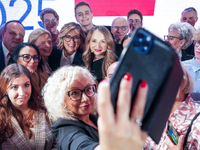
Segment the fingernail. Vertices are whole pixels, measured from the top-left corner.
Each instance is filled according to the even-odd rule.
[[[128,81],[130,81],[131,77],[131,74],[130,73],[126,73],[123,78]]]
[[[147,82],[148,81],[145,80],[141,81],[140,85],[143,89],[144,88],[147,86]]]
[[[107,82],[106,78],[101,81],[102,82]]]

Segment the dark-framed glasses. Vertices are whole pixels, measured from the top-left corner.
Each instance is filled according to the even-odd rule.
[[[57,21],[56,17],[55,19],[49,20],[48,19],[44,20],[45,24],[49,24],[50,22],[53,23],[57,22]]]
[[[165,35],[164,38],[164,40],[172,41],[175,37],[176,38],[180,40],[182,40],[178,37]]]
[[[138,19],[132,20],[134,19],[130,19],[129,22],[132,23],[138,24],[142,22]]]
[[[66,35],[62,37],[64,38],[66,42],[70,42],[71,40],[72,38],[74,42],[79,42],[81,38],[80,36],[76,36],[72,37],[70,35]]]
[[[194,41],[194,45],[195,47],[199,47],[200,46],[200,42],[198,42]]]
[[[87,86],[84,90],[83,88],[83,90],[77,89],[72,90],[67,92],[67,94],[72,101],[77,101],[81,100],[83,91],[88,97],[92,97],[96,92],[96,85],[94,84],[92,85]]]
[[[122,31],[124,31],[129,27],[127,26],[112,26],[112,28],[116,31],[120,29],[120,27]]]
[[[23,61],[28,62],[32,61],[31,60],[32,58],[35,63],[39,63],[41,59],[41,56],[37,55],[30,56],[32,55],[28,54],[24,54],[22,55],[17,56],[19,57],[23,57]]]

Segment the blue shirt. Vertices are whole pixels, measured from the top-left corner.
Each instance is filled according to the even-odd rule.
[[[199,101],[200,103],[200,65],[196,62],[195,57],[194,58],[186,61],[181,62],[185,65],[185,66],[191,75],[194,81],[194,89],[192,93],[191,94],[191,95],[194,100],[195,101]]]

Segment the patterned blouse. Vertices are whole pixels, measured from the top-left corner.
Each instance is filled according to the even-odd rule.
[[[171,120],[174,127],[179,134],[180,135],[185,135],[189,126],[191,121],[196,114],[200,111],[200,105],[194,102],[190,95],[188,96],[182,104],[179,109],[177,109],[174,113],[170,114]],[[195,150],[200,149],[200,116],[196,118],[196,119],[193,123],[191,130],[191,131],[188,136],[187,142],[185,146],[184,150],[191,150],[189,149]],[[166,125],[160,141],[158,144],[158,146],[149,136],[147,139],[144,148],[144,150],[168,150],[166,143],[165,144],[167,135],[166,133],[167,129],[167,125]]]

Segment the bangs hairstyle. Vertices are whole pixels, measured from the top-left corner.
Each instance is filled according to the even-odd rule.
[[[49,118],[54,122],[60,118],[65,118],[75,120],[77,119],[73,113],[66,105],[65,100],[65,96],[67,93],[67,87],[69,87],[73,84],[75,80],[80,80],[79,78],[83,76],[88,80],[94,84],[96,83],[95,81],[96,79],[95,78],[86,68],[78,66],[63,66],[55,72],[54,72],[52,76],[49,77],[47,82],[44,87],[42,91],[42,94],[44,99],[45,105],[47,108],[49,114]],[[96,114],[96,93],[95,96],[95,100],[91,114]]]
[[[184,76],[183,74],[183,81],[182,81],[184,85],[183,86],[182,90],[186,96],[190,94],[190,92],[191,94],[194,88],[194,82],[192,77],[184,65],[181,63],[182,68]]]
[[[88,3],[87,3],[83,1],[79,2],[75,5],[74,11],[76,16],[76,11],[78,7],[83,6],[88,6],[90,10],[90,13],[91,11],[92,13],[91,8]]]
[[[191,25],[189,23],[185,22],[179,23],[181,22],[177,22],[172,24],[171,24],[169,28],[168,27],[168,32],[169,32],[173,30],[177,30],[179,34],[178,38],[181,40],[184,39],[186,40],[185,44],[182,47],[182,49],[185,49],[189,47],[193,41],[193,36],[195,32],[195,28]]]
[[[46,110],[42,99],[39,93],[39,89],[36,85],[32,79],[31,74],[27,68],[20,64],[11,64],[6,67],[1,73],[0,80],[0,134],[0,144],[8,138],[11,137],[14,133],[14,129],[12,125],[12,117],[14,117],[17,121],[20,127],[26,136],[27,135],[30,139],[32,136],[32,132],[30,129],[30,123],[32,119],[35,112],[38,111],[42,111],[46,112]],[[7,94],[7,91],[10,86],[15,78],[23,74],[26,75],[30,80],[30,85],[32,90],[30,100],[29,98],[28,104],[28,108],[30,108],[30,110],[25,118],[24,116],[20,110],[14,107]]]
[[[81,50],[84,50],[85,46],[85,38],[86,38],[85,34],[79,24],[78,24],[74,22],[72,22],[65,24],[61,29],[61,30],[58,36],[59,40],[58,49],[62,50],[65,49],[64,45],[64,41],[63,37],[69,33],[71,31],[75,29],[77,29],[81,38],[81,42],[80,46],[79,46]]]
[[[48,34],[52,40],[52,38],[50,32],[48,30],[41,28],[40,28],[33,30],[29,35],[28,42],[31,43],[35,44],[36,40],[42,35],[44,34]]]
[[[97,30],[101,32],[104,36],[108,47],[107,48],[103,62],[102,67],[102,77],[105,78],[107,74],[107,70],[110,65],[114,62],[116,61],[115,58],[115,51],[114,42],[111,34],[109,30],[103,26],[94,26],[89,32],[86,39],[86,49],[84,53],[83,54],[83,60],[87,69],[91,71],[91,65],[93,62],[95,56],[94,53],[91,52],[90,45],[91,38],[93,33]]]
[[[43,10],[40,14],[40,18],[42,21],[43,23],[44,21],[44,15],[47,13],[52,13],[55,17],[58,21],[59,20],[59,16],[55,10],[51,8],[47,8],[43,9]]]
[[[200,42],[200,29],[196,30],[195,35],[194,33],[193,40],[196,42]]]

